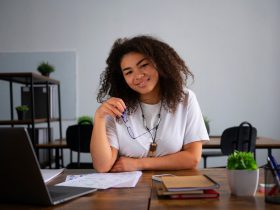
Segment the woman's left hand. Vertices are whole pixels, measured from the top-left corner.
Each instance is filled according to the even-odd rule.
[[[115,163],[111,170],[111,172],[116,172],[133,171],[140,170],[138,166],[138,159],[134,158],[126,157],[122,156],[118,158]]]

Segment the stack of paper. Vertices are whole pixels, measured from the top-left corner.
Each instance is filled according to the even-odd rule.
[[[62,173],[64,169],[42,169],[40,170],[45,183],[49,182],[49,181],[57,176],[61,173]]]
[[[56,185],[63,186],[86,187],[90,188],[105,189],[112,188],[133,187],[134,188],[142,174],[142,172],[140,171],[136,171],[132,172],[112,173],[94,173],[82,175],[71,176],[67,178],[65,182]]]

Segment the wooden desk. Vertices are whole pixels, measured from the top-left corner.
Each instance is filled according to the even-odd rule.
[[[227,169],[217,168],[215,169],[202,169],[201,172],[208,175],[216,181],[221,185],[219,189],[220,195],[219,199],[201,199],[177,200],[173,199],[169,200],[165,199],[159,199],[156,194],[154,187],[152,189],[150,205],[150,210],[172,209],[173,210],[181,209],[204,210],[215,210],[219,209],[228,210],[237,210],[244,209],[248,210],[263,209],[267,209],[274,210],[279,209],[279,205],[272,204],[268,203],[265,203],[264,198],[264,194],[257,193],[255,197],[239,197],[231,195],[227,181],[226,170]],[[264,172],[262,169],[260,172],[260,183],[264,183]],[[184,174],[188,174],[191,172],[184,172]]]
[[[10,204],[0,204],[0,209],[10,210],[25,209],[33,210],[34,209],[42,209],[46,210],[55,209],[63,210],[70,209],[74,210],[76,209],[83,210],[108,209],[112,210],[117,209],[126,210],[142,210],[149,209],[153,210],[164,209],[193,209],[200,210],[198,209],[209,210],[226,209],[231,210],[246,209],[250,210],[261,209],[265,209],[274,210],[279,209],[279,205],[265,203],[263,194],[258,194],[254,197],[236,197],[230,195],[225,169],[202,169],[201,172],[208,175],[220,184],[221,186],[219,190],[220,194],[220,199],[203,199],[181,200],[168,200],[158,199],[152,182],[151,177],[154,174],[170,173],[180,175],[190,175],[199,173],[198,171],[192,170],[170,171],[146,171],[144,172],[135,188],[99,190],[96,192],[57,206],[45,207],[32,206],[28,205]],[[54,184],[63,181],[67,175],[72,174],[89,173],[93,170],[65,170],[65,172],[49,184]],[[260,174],[260,182],[263,182],[263,169]]]
[[[256,149],[266,149],[268,150],[268,154],[271,154],[271,150],[274,149],[280,149],[280,140],[270,139],[272,138],[261,137],[257,137],[256,144]],[[210,135],[210,141],[204,144],[203,147],[205,149],[220,149],[220,136],[215,136],[211,137]]]

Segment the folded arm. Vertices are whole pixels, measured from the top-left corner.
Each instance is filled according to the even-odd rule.
[[[176,170],[196,168],[201,159],[202,147],[202,141],[195,141],[197,142],[190,143],[183,146],[182,150],[176,153],[164,156],[158,157],[137,158],[121,157],[117,159],[111,171],[116,172],[123,171],[146,170]]]

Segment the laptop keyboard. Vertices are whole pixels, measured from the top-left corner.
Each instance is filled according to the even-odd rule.
[[[48,191],[50,195],[51,199],[54,203],[58,203],[71,199],[75,198],[88,193],[91,192],[96,191],[96,189],[86,188],[75,187],[59,186],[48,186]]]
[[[54,198],[60,197],[63,196],[70,194],[66,192],[58,192],[51,190],[49,192],[51,197]]]

